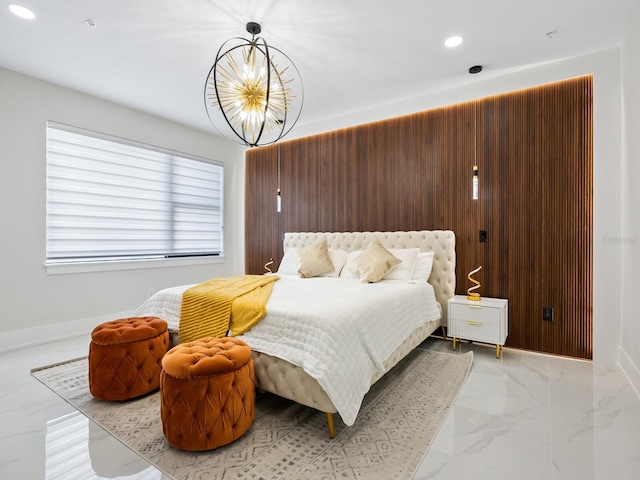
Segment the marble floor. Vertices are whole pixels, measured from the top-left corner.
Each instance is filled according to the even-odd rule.
[[[640,479],[640,400],[619,370],[586,362],[506,349],[501,359],[496,359],[494,347],[463,343],[456,353],[474,350],[474,364],[470,375],[451,412],[415,475],[414,480],[437,479],[462,479],[575,480],[608,479],[625,480]],[[0,354],[0,478],[11,480],[62,479],[66,480],[110,478],[171,480],[165,476],[29,375],[30,369],[86,355],[88,350],[88,337],[79,337]],[[422,347],[451,352],[451,343],[429,338]]]

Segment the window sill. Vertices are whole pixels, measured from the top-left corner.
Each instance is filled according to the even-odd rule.
[[[207,257],[188,257],[129,260],[105,262],[64,263],[58,264],[45,265],[47,275],[78,273],[140,269],[200,265],[224,263],[224,256],[209,256]]]

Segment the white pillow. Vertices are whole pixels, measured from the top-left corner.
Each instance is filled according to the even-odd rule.
[[[343,250],[329,249],[328,252],[331,260],[334,266],[334,270],[322,274],[318,276],[322,277],[338,277],[343,269],[344,265],[346,264],[348,253]]]
[[[293,248],[289,248],[284,254],[278,269],[276,273],[283,275],[298,275],[297,268],[298,270],[298,262],[297,249]]]
[[[416,262],[414,268],[411,279],[423,279],[428,282],[432,270],[435,252],[420,252],[417,256]]]
[[[341,270],[339,276],[342,278],[359,278],[350,268],[346,267]],[[356,250],[354,251],[348,252],[347,258],[345,262],[347,266],[350,263],[358,256],[364,251],[362,250]]]
[[[382,280],[411,280],[417,257],[420,252],[419,248],[410,248],[406,249],[389,249],[389,251],[396,257],[401,260],[401,263],[397,264],[393,269],[384,276]]]
[[[276,273],[283,275],[298,275],[298,269],[299,261],[297,248],[288,248],[284,255]],[[330,272],[324,273],[318,276],[327,277],[335,277],[339,276],[347,260],[347,251],[341,250],[329,249],[329,256],[334,266],[334,270]]]

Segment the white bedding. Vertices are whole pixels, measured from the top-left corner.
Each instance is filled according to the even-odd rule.
[[[383,363],[411,332],[423,324],[440,318],[440,312],[432,286],[425,282],[384,281],[372,284],[363,284],[358,279],[342,278],[301,278],[291,275],[280,275],[267,304],[267,315],[260,323],[240,337],[254,350],[278,357],[302,368],[324,388],[347,426],[353,424],[374,373],[384,370]],[[188,285],[163,290],[155,294],[134,312],[135,316],[153,315],[166,320],[172,330],[176,331],[179,323],[181,296]]]

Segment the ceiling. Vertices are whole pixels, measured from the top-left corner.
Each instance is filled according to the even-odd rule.
[[[483,75],[499,75],[531,65],[581,55],[620,46],[627,20],[640,0],[198,0],[7,0],[29,7],[37,16],[31,22],[14,17],[3,5],[0,9],[0,66],[214,133],[205,111],[203,96],[204,83],[220,45],[233,36],[249,37],[244,26],[250,20],[262,24],[262,36],[271,45],[285,52],[296,64],[304,83],[304,105],[298,125],[358,111],[364,108],[416,97],[449,86],[472,81],[467,68],[478,63],[484,66]],[[443,41],[453,34],[463,35],[465,42],[454,50],[443,46]]]

